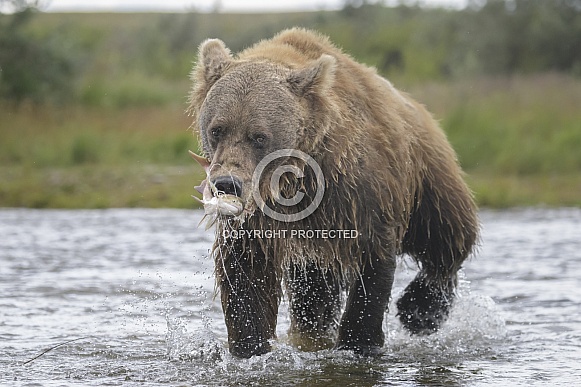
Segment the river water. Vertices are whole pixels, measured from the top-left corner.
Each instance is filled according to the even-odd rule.
[[[481,248],[463,269],[459,297],[445,326],[435,335],[411,338],[398,323],[393,308],[386,316],[387,339],[383,355],[372,359],[360,358],[348,352],[322,351],[304,354],[285,343],[289,321],[286,303],[282,302],[274,350],[266,355],[244,360],[233,358],[226,351],[226,333],[218,298],[214,297],[213,267],[208,255],[213,233],[197,227],[202,214],[197,211],[171,210],[121,209],[84,211],[0,209],[0,386],[122,385],[223,386],[249,385],[264,386],[398,386],[581,385],[581,209],[531,209],[481,212],[483,228]],[[393,292],[396,299],[416,271],[412,263],[401,259]],[[47,349],[64,344],[35,359]]]

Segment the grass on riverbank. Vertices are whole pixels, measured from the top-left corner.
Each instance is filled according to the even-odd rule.
[[[17,167],[0,167],[0,205],[6,207],[57,208],[108,208],[112,207],[185,208],[199,208],[199,203],[191,195],[201,196],[193,189],[204,177],[204,172],[192,161],[191,164],[174,166],[164,165],[134,165],[112,168],[108,166],[84,166],[43,168]],[[504,176],[477,174],[470,174],[465,178],[475,193],[477,201],[481,207],[496,208],[504,208],[520,206],[558,206],[581,207],[581,174],[548,176]]]
[[[581,207],[581,174],[561,175],[534,175],[524,176],[508,175],[504,176],[475,173],[466,177],[466,181],[473,191],[478,205],[484,208],[503,208],[536,206],[559,207]]]
[[[468,172],[482,175],[511,176],[536,176],[573,175],[581,173],[581,79],[563,75],[550,73],[527,76],[469,79],[452,83],[434,83],[412,88],[411,94],[424,103],[440,122],[458,155],[463,168]]]
[[[102,165],[91,165],[67,167],[35,168],[21,166],[17,167],[0,167],[0,179],[3,183],[0,187],[0,202],[2,206],[15,207],[48,208],[109,208],[113,207],[186,208],[198,207],[199,203],[190,196],[197,192],[193,189],[204,177],[204,172],[192,161],[190,165],[169,166],[157,165],[128,165],[114,168]]]
[[[26,105],[18,107],[0,106],[0,166],[23,165],[33,168],[64,167],[83,165],[102,165],[119,166],[137,164],[180,164],[188,161],[187,149],[197,149],[197,143],[189,127],[191,119],[184,114],[184,108],[180,106],[154,107],[143,107],[126,109],[100,108],[73,106],[57,107]]]
[[[189,208],[198,206],[191,196],[194,192],[193,187],[203,179],[203,171],[188,155],[188,149],[198,150],[197,140],[189,128],[192,120],[184,114],[183,106],[141,107],[126,109],[72,106],[56,107],[28,105],[14,107],[0,106],[0,207],[64,208],[151,207],[168,207]]]

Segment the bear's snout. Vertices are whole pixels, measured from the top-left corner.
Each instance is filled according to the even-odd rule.
[[[219,194],[230,195],[241,197],[242,193],[242,185],[241,180],[234,176],[218,176],[213,182],[213,186],[215,187],[214,196]]]

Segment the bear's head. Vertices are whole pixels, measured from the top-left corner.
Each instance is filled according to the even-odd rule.
[[[266,166],[258,182],[254,173],[261,160],[277,151],[293,149],[309,154],[316,152],[329,125],[325,112],[330,107],[325,94],[329,91],[334,81],[335,58],[329,55],[323,55],[314,60],[303,59],[293,63],[263,58],[239,59],[233,57],[222,41],[214,39],[203,42],[200,48],[197,64],[192,75],[194,86],[191,96],[191,111],[194,117],[194,126],[198,128],[204,152],[209,164],[207,168],[207,185],[204,195],[205,203],[209,203],[213,197],[234,204],[223,211],[217,208],[218,215],[240,215],[243,211],[250,213],[257,209],[253,194],[257,190],[267,192],[274,171],[283,163],[288,162],[288,157],[278,157]],[[273,191],[271,196],[282,195]]]

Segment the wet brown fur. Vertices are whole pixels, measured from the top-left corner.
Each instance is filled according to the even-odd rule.
[[[215,171],[239,173],[246,182],[256,165],[245,148],[214,148],[206,137],[202,113],[213,108],[206,98],[214,85],[227,74],[242,71],[270,74],[275,82],[283,82],[297,96],[294,108],[280,114],[291,114],[301,124],[296,133],[283,133],[284,141],[314,158],[324,171],[326,190],[322,203],[313,214],[300,221],[289,223],[274,221],[257,210],[243,221],[228,219],[218,222],[214,251],[217,275],[228,328],[231,351],[241,357],[268,352],[275,331],[278,302],[282,293],[280,282],[285,279],[291,303],[291,338],[306,348],[320,348],[335,340],[337,347],[365,351],[382,345],[381,323],[391,287],[396,255],[407,253],[418,262],[421,270],[398,304],[400,319],[411,332],[422,333],[435,330],[447,314],[456,282],[456,273],[472,250],[478,234],[477,212],[470,192],[464,182],[455,154],[441,129],[424,107],[377,75],[375,70],[360,64],[331,44],[326,37],[301,29],[290,29],[259,43],[233,57],[220,41],[210,40],[201,45],[198,63],[192,75],[194,87],[190,96],[190,111],[194,119],[194,128],[201,133],[204,153],[212,160]],[[231,229],[266,230],[357,230],[360,237],[352,239],[310,239],[282,238],[231,240],[223,237],[223,231]],[[367,323],[354,316],[364,310],[357,299],[375,293],[376,273],[385,277],[376,292],[378,299],[368,333],[359,325]],[[281,191],[293,194],[298,188],[313,195],[316,188],[314,176],[305,169],[305,179],[289,179],[281,184]],[[351,293],[342,322],[338,323],[338,291],[345,286]],[[320,301],[300,290],[312,287],[310,291],[322,293]],[[246,206],[254,205],[249,197],[245,197]],[[328,292],[318,288],[327,283]],[[322,313],[331,317],[316,319]],[[328,304],[333,305],[329,311],[323,307]]]

